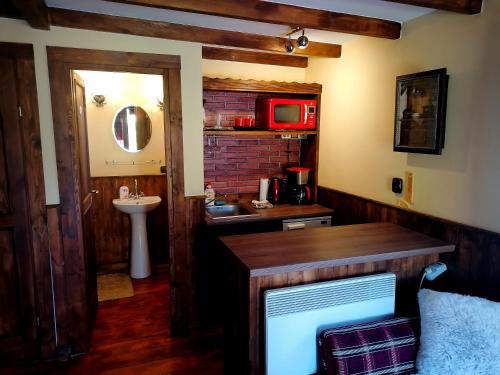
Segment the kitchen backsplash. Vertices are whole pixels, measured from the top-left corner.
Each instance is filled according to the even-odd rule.
[[[262,96],[262,94],[249,92],[208,91],[204,91],[203,94],[205,113],[205,127],[214,127],[216,123],[216,117],[217,113],[220,113],[222,126],[234,126],[234,116],[244,117],[249,116],[254,117],[255,113],[255,101],[258,96]]]
[[[204,136],[204,172],[205,184],[211,183],[216,192],[222,194],[253,193],[259,192],[259,178],[286,177],[284,172],[286,167],[299,165],[300,156],[300,140],[277,139],[272,136],[266,136],[238,135],[234,136],[224,135],[218,136]]]

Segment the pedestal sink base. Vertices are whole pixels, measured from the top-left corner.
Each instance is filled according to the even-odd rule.
[[[136,279],[141,279],[150,276],[151,272],[148,244],[147,238],[146,217],[146,213],[135,213],[130,215],[131,219],[132,231],[131,256],[130,269],[130,277]]]
[[[113,204],[115,208],[122,212],[129,214],[131,218],[131,230],[132,236],[131,245],[130,268],[130,277],[137,279],[147,278],[151,273],[147,236],[146,217],[148,212],[159,206],[161,202],[161,198],[157,196],[144,196],[139,198],[129,199],[114,199]]]

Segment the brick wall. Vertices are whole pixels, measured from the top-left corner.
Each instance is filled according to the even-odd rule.
[[[210,182],[217,193],[224,194],[249,193],[257,193],[259,189],[259,178],[286,177],[285,168],[298,165],[300,158],[300,140],[277,139],[272,136],[250,136],[244,135],[226,136],[204,136],[204,166],[205,184]]]
[[[205,127],[208,128],[214,127],[216,123],[216,114],[221,113],[221,124],[226,127],[234,125],[234,116],[247,117],[249,116],[254,117],[255,113],[255,97],[263,95],[258,93],[244,92],[212,91],[204,91],[203,94],[205,113]]]

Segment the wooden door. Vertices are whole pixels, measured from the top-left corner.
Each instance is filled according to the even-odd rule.
[[[20,123],[20,111],[18,101],[18,92],[16,84],[16,68],[14,60],[0,58],[0,117],[0,363],[4,360],[23,355],[29,357],[34,355],[37,327],[34,296],[35,292],[31,227],[28,215],[29,207],[25,176],[24,151],[22,145],[22,137]]]
[[[85,86],[82,78],[77,73],[73,72],[72,87],[73,107],[75,123],[75,129],[78,161],[80,182],[80,196],[82,204],[82,222],[84,249],[85,253],[87,292],[87,298],[91,328],[95,319],[97,306],[96,259],[94,239],[92,228],[93,202],[93,192],[91,188],[87,124],[86,115]]]

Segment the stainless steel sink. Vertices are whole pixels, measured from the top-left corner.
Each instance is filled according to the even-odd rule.
[[[220,219],[235,218],[253,216],[258,216],[258,214],[252,212],[246,208],[240,205],[230,204],[229,205],[217,206],[212,206],[206,207],[206,212],[209,217],[213,219]]]

